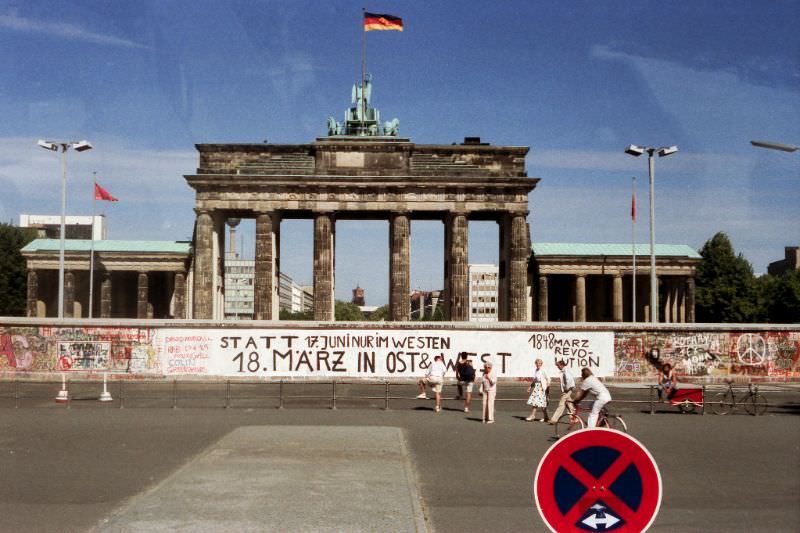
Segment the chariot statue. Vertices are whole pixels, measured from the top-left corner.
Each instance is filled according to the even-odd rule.
[[[380,125],[380,112],[370,105],[372,89],[372,78],[369,74],[362,83],[354,83],[351,94],[351,100],[352,106],[345,111],[345,118],[343,123],[338,122],[332,117],[328,117],[327,122],[328,136],[397,136],[399,129],[399,120],[395,118]]]

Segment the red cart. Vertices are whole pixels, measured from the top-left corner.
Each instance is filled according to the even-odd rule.
[[[696,407],[702,407],[704,399],[703,394],[703,387],[686,386],[674,389],[670,402],[672,405],[676,405],[682,413],[690,413],[694,411]]]

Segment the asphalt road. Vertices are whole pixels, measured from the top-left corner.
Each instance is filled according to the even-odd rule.
[[[502,403],[494,426],[481,424],[476,414],[466,414],[451,400],[440,414],[433,413],[430,403],[395,399],[389,412],[376,408],[382,401],[341,401],[337,410],[325,408],[326,400],[297,399],[283,410],[242,406],[244,399],[229,410],[217,407],[120,409],[78,398],[68,410],[43,397],[40,408],[0,408],[0,531],[83,531],[93,528],[132,498],[159,483],[236,428],[247,426],[385,426],[402,428],[406,436],[429,529],[441,532],[496,531],[547,531],[535,508],[531,488],[535,467],[551,443],[551,427],[522,421],[527,412],[523,402]],[[800,521],[800,418],[790,409],[760,417],[682,415],[670,407],[650,416],[644,404],[630,404],[622,409],[632,435],[646,445],[659,465],[663,481],[663,499],[660,513],[650,531],[796,531]]]

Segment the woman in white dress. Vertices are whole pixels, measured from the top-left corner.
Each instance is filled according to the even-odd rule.
[[[531,385],[529,388],[530,396],[527,402],[527,404],[533,407],[530,416],[525,419],[527,421],[532,421],[536,419],[537,408],[541,408],[543,413],[543,418],[538,420],[544,423],[547,419],[547,409],[548,399],[549,377],[542,368],[543,362],[541,359],[535,359],[535,370],[533,376]]]

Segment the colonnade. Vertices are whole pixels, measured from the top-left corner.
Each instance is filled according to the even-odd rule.
[[[571,303],[573,312],[569,319],[577,322],[609,320],[619,322],[631,320],[633,312],[630,308],[633,293],[631,280],[632,276],[619,273],[601,275],[578,273],[569,275],[539,274],[535,297],[537,314],[536,319],[546,321],[560,318],[552,316],[549,304],[554,296],[551,292],[551,281],[555,276],[572,278],[571,294],[560,293],[556,297],[561,298],[567,297]],[[696,320],[694,314],[695,302],[695,282],[691,275],[657,276],[660,297],[659,308],[659,321],[674,323],[692,323]],[[611,278],[611,316],[589,316],[587,301],[603,301],[607,295],[601,293],[605,284],[601,284],[587,297],[587,278],[604,280]],[[649,275],[637,276],[636,298],[637,302],[636,321],[650,321],[651,314],[649,296]]]
[[[225,211],[197,209],[194,262],[193,317],[200,319],[218,319],[222,317],[222,290]],[[527,296],[527,269],[530,250],[526,213],[502,213],[496,216],[500,231],[500,319],[508,321],[528,321]],[[278,318],[278,301],[281,212],[252,212],[256,225],[254,296],[254,318],[258,320],[274,320]],[[469,321],[468,248],[468,229],[469,213],[448,213],[444,218],[444,291],[445,313],[450,321]],[[390,321],[410,321],[410,229],[414,212],[393,211],[382,214],[389,220],[389,297]],[[314,236],[313,268],[314,320],[334,321],[335,283],[335,213],[326,211],[313,212]],[[368,252],[363,250],[354,250],[355,254]]]
[[[99,287],[99,299],[97,292],[89,290],[90,274],[87,270],[66,269],[64,273],[64,318],[87,318],[89,313],[89,299],[91,294],[98,306],[93,306],[93,318],[154,318],[154,313],[156,318],[186,318],[186,274],[182,272],[138,270],[125,271],[119,270],[99,270],[95,272],[94,279],[95,287]],[[54,316],[58,303],[52,296],[57,293],[57,270],[49,269],[29,269],[27,275],[27,315],[31,317]],[[125,289],[131,286],[132,277],[136,283],[136,298],[134,303]],[[152,302],[151,294],[162,295],[166,289],[168,304],[162,298],[156,297],[157,302]],[[39,298],[43,295],[51,297],[49,302]],[[154,307],[160,308],[154,312]],[[44,285],[47,289],[41,290]]]

